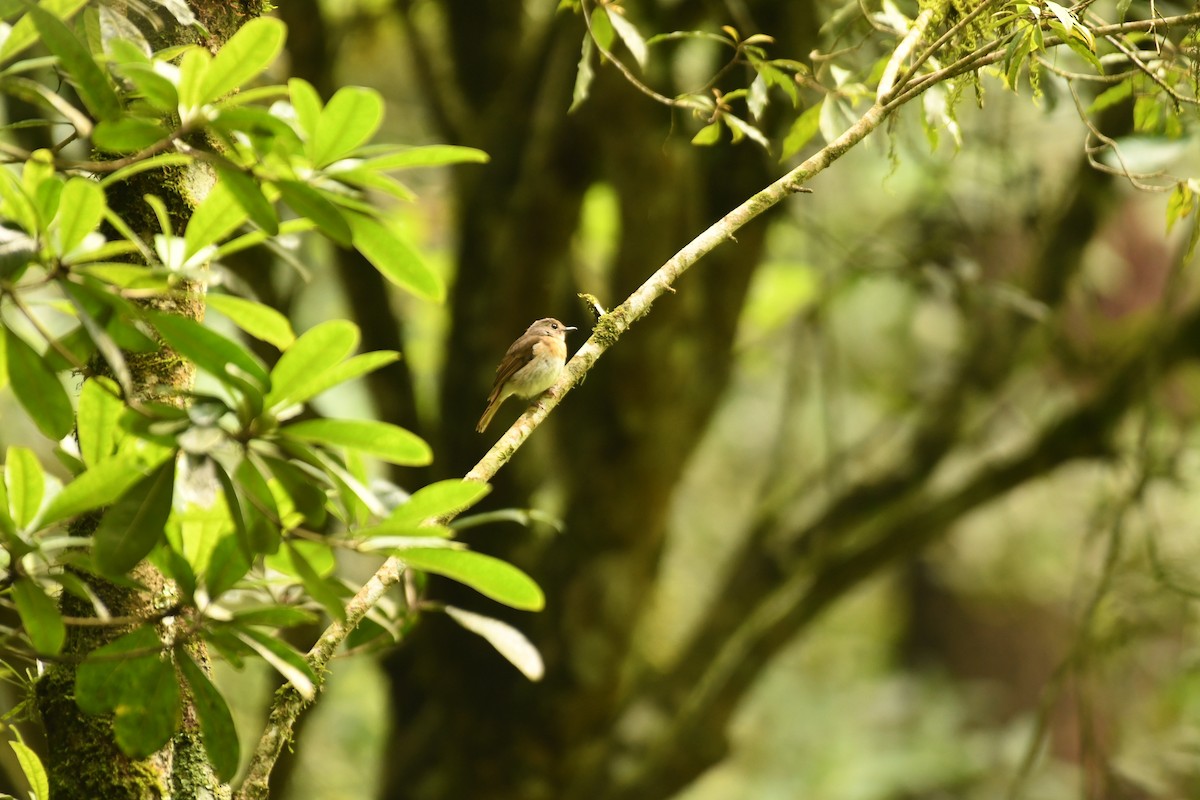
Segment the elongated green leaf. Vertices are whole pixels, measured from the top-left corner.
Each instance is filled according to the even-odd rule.
[[[34,19],[32,15],[26,14],[14,24],[8,36],[0,47],[0,62],[6,61],[29,47],[39,39],[38,31],[34,24]],[[87,3],[87,0],[45,0],[40,5],[60,18],[68,18]]]
[[[61,65],[75,80],[79,97],[97,119],[114,119],[122,114],[121,103],[104,72],[88,51],[86,47],[56,15],[39,6],[32,6],[29,13],[46,47],[58,57]]]
[[[427,444],[416,435],[398,426],[383,422],[366,420],[314,419],[298,422],[283,429],[282,434],[299,440],[360,451],[394,464],[416,466],[431,463],[432,452]]]
[[[94,535],[94,555],[98,568],[106,574],[115,576],[124,574],[144,558],[163,537],[166,524],[171,511],[175,471],[175,460],[169,460],[149,475],[138,482],[105,512]]]
[[[311,668],[301,655],[284,642],[253,628],[242,628],[237,631],[238,638],[258,653],[287,680],[304,699],[311,701],[315,696],[316,677]]]
[[[269,17],[258,17],[247,22],[223,45],[208,67],[200,92],[202,104],[213,102],[247,83],[273,63],[282,49],[287,29],[280,20]]]
[[[240,204],[235,200],[231,192],[225,184],[217,182],[189,219],[185,235],[185,260],[209,245],[215,245],[222,241],[247,219],[247,214]]]
[[[292,106],[296,113],[297,119],[307,138],[311,140],[315,137],[322,112],[322,103],[319,95],[313,86],[305,80],[298,78],[292,78],[287,82]]]
[[[14,752],[21,769],[28,782],[36,800],[50,800],[48,776],[40,759],[34,750],[17,738],[9,742]]]
[[[296,339],[289,320],[284,315],[272,308],[261,303],[230,295],[211,293],[207,295],[207,306],[227,317],[240,328],[254,337],[267,342],[282,350],[288,348]]]
[[[359,330],[353,323],[343,320],[331,320],[319,324],[302,334],[283,354],[271,372],[270,377],[271,388],[265,400],[267,407],[303,402],[318,393],[308,388],[326,371],[346,358],[358,344],[360,335]]]
[[[540,611],[544,606],[544,595],[536,583],[521,570],[499,559],[472,551],[441,548],[419,549],[404,549],[399,555],[402,561],[411,568],[442,575],[464,584],[497,601],[518,609]]]
[[[309,562],[303,553],[289,542],[286,551],[291,564],[309,595],[323,606],[333,619],[345,622],[346,616],[344,604],[341,596],[327,578],[321,576]]]
[[[96,376],[85,381],[80,392],[77,415],[77,426],[80,452],[83,462],[90,466],[95,466],[111,455],[120,434],[119,420],[125,408],[124,403],[114,395],[116,384],[108,377]]]
[[[86,235],[97,229],[103,217],[106,206],[104,192],[96,182],[80,177],[73,177],[66,182],[59,205],[57,222],[59,254],[64,255],[68,254],[82,243]]]
[[[247,350],[238,344],[196,321],[179,315],[149,312],[148,317],[164,341],[181,354],[191,360],[199,367],[223,382],[245,391],[254,389],[260,392],[268,385],[268,373],[261,361]]]
[[[73,413],[69,397],[57,376],[35,350],[6,326],[4,334],[8,360],[8,375],[12,390],[17,399],[43,434],[56,441],[69,434],[74,424]]]
[[[41,465],[34,453],[29,448],[18,446],[10,446],[5,454],[4,476],[7,487],[9,514],[18,527],[23,529],[30,525],[37,515],[41,505],[45,488],[45,476]]]
[[[378,171],[383,171],[424,167],[430,167],[461,163],[486,163],[491,159],[486,152],[475,148],[451,145],[430,145],[407,148],[391,154],[369,158],[363,163],[363,167]]]
[[[221,181],[253,222],[270,235],[275,236],[279,231],[279,222],[274,208],[265,197],[259,184],[254,178],[240,170],[218,164],[217,171]]]
[[[231,713],[223,697],[202,669],[188,655],[180,653],[178,661],[189,688],[205,749],[219,778],[227,782],[232,779],[237,770],[240,752],[239,744]]]
[[[425,520],[459,513],[475,504],[489,493],[491,488],[488,484],[480,481],[451,479],[436,482],[420,489],[412,495],[390,515],[388,522],[397,525],[418,525]]]
[[[350,229],[340,210],[317,190],[299,181],[279,180],[274,183],[280,191],[282,198],[296,213],[313,221],[323,233],[339,244],[347,247],[351,245],[352,237]]]
[[[317,167],[322,167],[351,153],[354,149],[367,142],[376,131],[383,117],[383,100],[377,91],[359,87],[343,87],[334,94],[320,116],[313,139],[311,157]]]
[[[127,699],[137,702],[144,680],[153,672],[160,657],[161,642],[158,634],[152,626],[142,626],[93,651],[76,671],[75,688],[76,703],[84,712],[95,715],[110,712]]]
[[[307,378],[295,393],[289,394],[288,402],[302,402],[342,383],[355,379],[396,361],[400,358],[400,354],[394,351],[375,351],[354,356]]]
[[[135,758],[144,758],[153,754],[169,742],[179,726],[181,698],[179,685],[174,668],[169,660],[155,657],[146,662],[138,693],[135,697],[125,696],[115,710],[113,725],[116,742],[124,753]]]
[[[503,621],[451,606],[446,606],[443,611],[464,628],[482,637],[531,681],[538,681],[544,676],[544,663],[537,649],[520,631]]]
[[[12,589],[14,602],[26,633],[38,653],[44,655],[57,655],[62,649],[66,635],[66,627],[58,608],[57,602],[46,594],[37,583],[27,578],[21,578],[14,583]]]
[[[444,299],[445,288],[439,276],[424,263],[413,247],[393,230],[374,218],[357,212],[346,212],[346,217],[352,229],[354,246],[389,280],[401,287],[421,297],[440,303]]]
[[[41,524],[48,525],[113,503],[126,494],[133,485],[144,478],[150,470],[160,465],[167,455],[165,451],[159,458],[149,463],[144,455],[119,455],[92,466],[66,485],[48,504],[43,514]]]
[[[249,570],[252,564],[244,546],[237,536],[229,535],[218,541],[211,554],[204,576],[204,584],[210,597],[215,599],[234,586]],[[231,517],[235,513],[231,507]]]
[[[248,457],[242,460],[237,467],[234,474],[241,511],[244,516],[244,529],[247,543],[252,553],[273,553],[278,550],[280,542],[279,520],[280,514],[273,494],[265,477]]]
[[[93,130],[92,141],[99,149],[112,153],[133,153],[149,147],[166,138],[170,134],[161,124],[147,119],[132,117],[123,117],[101,121]]]

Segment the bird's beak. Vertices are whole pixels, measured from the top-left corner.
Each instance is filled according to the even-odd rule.
[[[567,331],[574,331],[578,330],[578,328],[573,326],[564,326],[564,330]]]

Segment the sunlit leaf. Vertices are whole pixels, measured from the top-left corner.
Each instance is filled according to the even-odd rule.
[[[313,700],[316,692],[316,677],[311,668],[302,656],[283,641],[253,628],[245,628],[238,630],[237,637],[260,655],[285,678],[304,700]]]
[[[284,351],[296,340],[288,318],[274,309],[261,303],[230,295],[211,293],[207,295],[207,303],[210,309],[217,311],[231,320],[240,328],[256,338],[265,341]]]
[[[18,527],[23,529],[30,525],[37,515],[41,505],[45,490],[45,476],[41,465],[33,451],[28,448],[20,446],[9,446],[5,454],[4,479],[6,484],[9,515]]]
[[[327,419],[313,419],[292,424],[281,430],[283,435],[304,441],[335,447],[343,447],[369,454],[388,462],[400,465],[418,466],[430,463],[433,457],[429,446],[418,436],[398,426],[385,422],[370,420]]]
[[[360,335],[358,327],[347,320],[329,320],[315,326],[302,334],[283,354],[270,373],[270,390],[265,400],[267,407],[303,402],[321,391],[314,388],[323,373],[347,357],[358,344]]]
[[[36,800],[50,800],[49,780],[44,767],[36,752],[20,739],[14,739],[9,742],[23,774],[28,782]]]
[[[544,676],[544,663],[537,649],[520,631],[503,621],[452,606],[445,606],[444,611],[462,627],[482,637],[530,680],[537,681]]]
[[[361,145],[366,143],[376,131],[383,118],[383,100],[377,91],[360,87],[342,87],[330,99],[319,118],[311,145],[313,162],[319,167],[324,166],[345,156]]]
[[[12,585],[13,599],[25,631],[37,652],[44,655],[57,655],[61,650],[66,638],[66,627],[59,610],[57,601],[48,596],[37,583],[27,578],[21,578]]]
[[[390,515],[388,522],[398,525],[418,525],[425,520],[460,513],[469,508],[488,494],[492,488],[482,481],[452,479],[436,482],[422,488],[413,494]]]
[[[39,6],[31,6],[29,12],[44,44],[59,60],[62,66],[75,80],[79,97],[95,117],[102,120],[118,118],[122,113],[121,103],[104,72],[91,55],[86,47],[57,15]]]
[[[346,217],[353,233],[353,244],[389,281],[421,297],[440,303],[445,293],[445,287],[439,276],[425,264],[414,248],[391,228],[378,220],[361,213],[347,212]]]
[[[71,432],[74,422],[72,406],[66,391],[55,373],[35,350],[6,326],[4,332],[8,377],[13,393],[42,433],[55,442]]]
[[[488,555],[471,551],[440,548],[421,549],[417,548],[403,550],[398,556],[406,565],[412,568],[441,575],[464,584],[497,601],[515,608],[525,610],[542,610],[545,600],[542,591],[530,577],[513,565]]]
[[[220,49],[207,69],[200,91],[202,103],[210,103],[244,85],[271,65],[282,50],[286,31],[285,25],[279,20],[271,17],[257,17],[246,22]]]
[[[59,206],[57,221],[59,255],[65,255],[76,249],[84,240],[85,236],[95,230],[102,220],[106,206],[104,192],[96,182],[80,177],[72,177],[65,184]]]
[[[137,482],[144,479],[149,471],[162,463],[168,453],[163,452],[162,457],[150,462],[142,455],[123,454],[95,464],[71,481],[48,503],[43,515],[42,524],[49,524],[71,518],[85,512],[109,505],[121,497]]]
[[[331,239],[341,245],[349,247],[352,241],[351,231],[341,211],[317,190],[299,181],[279,180],[273,183],[279,190],[283,201],[299,215],[307,218],[316,223],[319,229]]]

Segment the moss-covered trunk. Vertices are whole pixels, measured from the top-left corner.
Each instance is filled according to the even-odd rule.
[[[62,662],[51,665],[36,684],[36,703],[47,733],[48,749],[45,761],[54,800],[144,800],[148,798],[227,798],[230,790],[215,777],[196,732],[194,715],[185,701],[182,729],[166,747],[144,760],[123,755],[114,738],[111,718],[90,716],[77,707],[74,696],[76,666],[88,653],[128,631],[130,627],[70,625]],[[204,166],[170,168],[142,173],[107,189],[107,205],[148,241],[158,231],[156,220],[143,196],[153,193],[167,205],[175,232],[184,230],[192,211],[212,183]],[[140,564],[130,576],[144,588],[134,589],[87,577],[95,592],[114,618],[159,619],[176,604],[175,589],[150,564]],[[262,13],[265,4],[259,0],[228,2],[195,0],[189,4],[209,36],[171,24],[170,14],[161,15],[167,26],[153,33],[159,46],[196,42],[215,51],[247,20]],[[160,395],[164,389],[188,389],[193,383],[194,367],[166,348],[150,354],[125,353],[132,376],[133,395],[141,399]],[[198,286],[156,306],[161,309],[199,319],[204,313],[203,292]],[[92,603],[64,594],[61,610],[66,617],[95,617]],[[74,536],[90,536],[100,517],[93,515],[77,520],[71,532]],[[97,362],[93,367],[103,374],[106,365]]]

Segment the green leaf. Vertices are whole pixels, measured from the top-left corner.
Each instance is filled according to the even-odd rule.
[[[9,446],[6,453],[4,468],[4,476],[7,489],[9,515],[19,529],[26,529],[36,517],[41,506],[45,488],[45,476],[41,465],[31,449],[20,446]]]
[[[179,726],[181,697],[175,670],[170,661],[157,657],[146,661],[137,694],[133,696],[126,695],[115,709],[113,728],[116,742],[124,753],[135,758],[144,758],[153,754],[169,742]]]
[[[5,326],[4,335],[8,361],[8,375],[13,393],[42,433],[56,442],[69,434],[74,424],[73,412],[68,395],[55,373],[34,349],[10,329]]]
[[[331,320],[319,324],[302,334],[282,355],[270,374],[270,390],[264,403],[269,407],[303,402],[319,392],[308,387],[318,382],[322,374],[347,357],[358,345],[360,334],[358,327],[349,321],[341,320]]]
[[[410,496],[408,500],[396,508],[388,518],[388,522],[398,525],[417,525],[426,520],[460,513],[475,504],[489,493],[491,488],[487,483],[471,480],[450,479],[436,482],[422,488]]]
[[[227,317],[240,328],[256,338],[269,343],[281,350],[288,348],[296,339],[289,320],[284,315],[272,308],[261,303],[230,295],[209,293],[206,298],[207,306]]]
[[[1117,104],[1131,97],[1133,89],[1133,83],[1132,79],[1126,79],[1108,88],[1097,96],[1088,109],[1087,114],[1093,115]]]
[[[207,246],[219,243],[241,225],[247,218],[247,214],[240,204],[236,201],[228,187],[223,183],[218,182],[195,210],[188,222],[185,234],[185,259],[189,258]]]
[[[370,139],[379,127],[383,117],[383,102],[378,92],[360,87],[343,87],[336,92],[325,107],[319,118],[311,146],[311,157],[316,167],[322,167],[345,156]]]
[[[611,51],[615,38],[615,32],[608,15],[603,7],[594,7],[591,13],[591,26],[590,31],[597,44],[601,49]]]
[[[585,32],[582,43],[581,56],[578,64],[572,97],[572,101],[568,109],[568,114],[572,113],[589,98],[590,88],[595,76],[592,60],[595,45],[590,34]]]
[[[287,81],[292,106],[296,113],[301,128],[310,140],[315,137],[321,116],[322,104],[319,94],[311,84],[301,78],[292,78]]]
[[[89,466],[95,466],[111,455],[121,433],[119,420],[125,408],[124,403],[114,394],[117,388],[115,382],[105,376],[96,376],[84,381],[80,392],[77,414],[77,433],[82,461]]]
[[[15,739],[9,742],[14,752],[20,767],[29,784],[35,800],[50,800],[48,776],[42,763],[36,752],[21,740]]]
[[[538,681],[544,676],[544,663],[537,649],[520,631],[503,621],[451,606],[447,606],[442,610],[456,622],[464,628],[482,637],[531,681]]]
[[[640,67],[645,69],[648,58],[647,46],[645,40],[633,24],[629,22],[621,12],[623,8],[612,5],[604,5],[608,19],[615,31]]]
[[[252,553],[274,553],[279,549],[280,539],[279,522],[280,514],[275,498],[265,477],[252,460],[246,458],[239,463],[234,474],[241,513],[243,514],[246,543]]]
[[[263,194],[261,187],[253,177],[238,169],[218,165],[216,169],[221,181],[253,222],[273,237],[279,232],[278,218],[274,209]]]
[[[321,192],[299,181],[279,180],[273,183],[278,188],[283,199],[296,213],[313,221],[328,237],[342,246],[349,247],[352,242],[351,230],[342,213],[335,205],[324,197]]]
[[[691,141],[692,144],[700,146],[711,145],[716,144],[720,139],[721,125],[719,121],[707,124],[698,131]]]
[[[542,591],[530,577],[514,566],[494,557],[472,551],[441,548],[416,548],[404,550],[397,556],[410,568],[441,575],[464,584],[497,601],[515,608],[525,610],[542,610],[545,600]]]
[[[461,163],[486,163],[491,159],[487,153],[476,148],[451,145],[432,145],[406,148],[390,154],[366,159],[360,167],[378,171],[382,171],[440,166]]]
[[[65,183],[59,205],[57,220],[58,232],[58,254],[64,256],[77,248],[83,241],[86,235],[97,229],[103,217],[106,205],[104,192],[96,182],[80,177],[72,177]]]
[[[144,478],[150,470],[160,465],[169,453],[160,451],[161,457],[150,461],[142,454],[122,454],[95,464],[68,483],[48,504],[43,514],[41,525],[48,525],[113,503],[126,494],[133,485]]]
[[[233,587],[250,570],[251,562],[242,543],[237,536],[229,535],[218,541],[211,554],[204,575],[204,583],[210,598],[217,598]],[[231,510],[231,516],[235,513]]]
[[[302,656],[283,641],[252,628],[244,628],[237,631],[238,638],[257,652],[289,682],[302,698],[309,701],[314,699],[316,691],[316,677],[308,663]]]
[[[288,542],[285,551],[292,566],[309,595],[323,606],[333,619],[344,622],[346,618],[345,608],[340,594],[328,579],[319,575],[300,550],[292,542]]]
[[[12,587],[13,599],[25,630],[37,653],[44,655],[57,655],[62,649],[66,636],[66,628],[56,601],[47,595],[38,584],[31,580],[23,577],[15,582]]]
[[[269,383],[268,373],[261,361],[242,346],[194,320],[180,315],[152,312],[148,312],[147,316],[165,343],[222,382],[246,392],[261,392]]]
[[[80,709],[89,714],[97,715],[114,711],[119,704],[127,701],[138,702],[144,681],[156,667],[162,645],[158,634],[152,626],[142,626],[91,652],[77,669],[75,681],[75,700]]]
[[[445,288],[439,276],[425,264],[411,245],[390,228],[378,220],[361,213],[347,212],[346,217],[353,233],[353,244],[380,273],[397,285],[421,297],[440,303],[444,299]]]
[[[0,46],[0,62],[5,61],[21,52],[39,40],[39,35],[34,23],[34,17],[30,14],[26,14],[12,26],[8,36]],[[68,18],[87,3],[87,0],[43,0],[41,6],[61,18]]]
[[[299,422],[288,426],[281,431],[283,435],[303,441],[360,451],[397,465],[418,466],[432,462],[432,452],[427,444],[416,435],[398,426],[384,422],[369,420],[315,419]]]
[[[202,668],[186,654],[180,653],[178,660],[181,670],[189,688],[203,743],[217,776],[223,781],[228,782],[234,777],[239,763],[240,751],[237,734],[231,713],[223,697],[209,679]]]
[[[136,117],[124,117],[102,121],[92,131],[92,142],[97,148],[112,153],[133,153],[149,147],[166,138],[170,133],[158,123],[150,120]]]
[[[240,608],[233,611],[234,621],[242,625],[258,625],[279,628],[313,624],[319,621],[319,615],[307,609],[289,605],[267,605],[255,607]]]
[[[59,18],[43,7],[33,6],[29,12],[45,46],[58,57],[61,65],[75,80],[79,97],[94,117],[103,120],[119,118],[122,113],[121,103],[103,70],[92,57],[87,48]]]
[[[174,486],[175,464],[173,459],[167,461],[149,475],[138,482],[107,510],[94,534],[94,556],[98,567],[105,575],[116,576],[126,573],[145,557],[162,538],[171,510]]]
[[[296,403],[316,396],[332,387],[369,373],[398,360],[400,356],[396,351],[376,351],[357,355],[311,376],[299,388],[296,396],[289,395],[289,399]]]
[[[819,130],[821,110],[823,105],[823,101],[806,109],[793,123],[783,143],[781,160],[786,160],[799,152],[809,143]]]
[[[247,83],[271,65],[281,52],[286,34],[286,27],[280,20],[269,17],[258,17],[248,21],[222,46],[207,69],[200,91],[200,103],[213,102]]]

